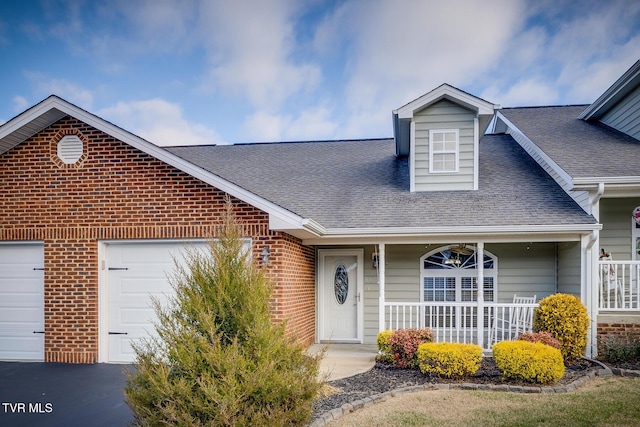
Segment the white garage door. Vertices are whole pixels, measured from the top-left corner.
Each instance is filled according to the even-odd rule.
[[[44,245],[40,243],[0,243],[0,360],[44,360]]]
[[[203,249],[207,246],[206,242],[189,243],[179,242],[137,242],[135,243],[110,243],[106,245],[107,301],[106,313],[107,319],[106,334],[107,362],[133,362],[136,356],[131,346],[132,341],[155,333],[152,321],[156,319],[155,313],[151,305],[151,295],[158,297],[161,301],[166,301],[166,296],[174,293],[167,277],[175,268],[174,257],[181,260],[186,245]]]

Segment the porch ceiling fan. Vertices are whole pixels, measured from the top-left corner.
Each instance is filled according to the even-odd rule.
[[[459,245],[450,248],[451,252],[459,255],[463,255],[465,256],[470,255],[474,253],[474,250],[466,247],[466,244],[457,244]]]

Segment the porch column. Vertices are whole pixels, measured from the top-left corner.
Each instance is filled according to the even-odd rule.
[[[484,242],[478,242],[477,245],[476,257],[477,277],[477,328],[478,330],[477,335],[478,343],[484,350],[484,276]]]
[[[385,243],[378,244],[378,274],[379,296],[379,332],[385,330],[385,274]]]

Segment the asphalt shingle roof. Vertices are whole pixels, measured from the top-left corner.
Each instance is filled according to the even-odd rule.
[[[499,111],[573,178],[609,177],[640,176],[640,141],[597,122],[586,122],[577,118],[587,105],[573,106],[506,108]]]
[[[595,224],[594,218],[583,211],[524,151],[509,135],[488,135],[481,138],[479,191],[409,192],[409,164],[406,158],[396,158],[394,139],[206,146],[168,147],[169,151],[209,171],[302,217],[313,219],[327,228],[434,227],[579,224]]]

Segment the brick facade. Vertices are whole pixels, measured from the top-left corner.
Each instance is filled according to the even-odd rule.
[[[640,341],[640,323],[597,323],[597,332],[599,348],[602,344],[605,341],[609,338],[613,338],[620,339],[621,342],[634,341]]]
[[[224,210],[225,193],[153,157],[71,117],[66,117],[0,156],[0,241],[43,241],[45,261],[44,295],[45,299],[45,360],[55,362],[90,363],[98,361],[98,241],[124,239],[172,239],[213,237]],[[268,214],[237,199],[232,199],[235,214],[246,226],[247,236],[252,238],[254,257],[258,257],[263,246],[270,245],[271,261],[267,273],[276,283],[273,302],[274,319],[288,321],[288,331],[306,343],[313,342],[315,335],[315,257],[313,248],[303,246],[299,240],[289,235],[268,230]],[[57,157],[56,144],[64,135],[77,135],[83,142],[84,154],[78,162],[72,165],[63,164]]]

